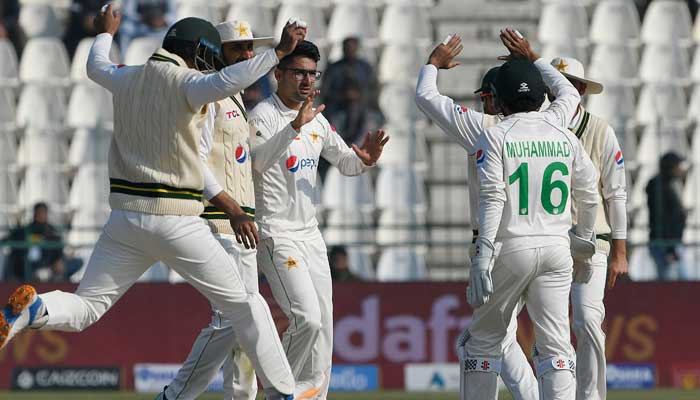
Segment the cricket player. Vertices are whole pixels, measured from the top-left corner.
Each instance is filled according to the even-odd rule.
[[[590,157],[599,175],[598,189],[601,199],[595,221],[596,242],[596,252],[592,259],[592,268],[574,268],[579,271],[588,271],[592,276],[574,277],[571,292],[573,315],[573,328],[577,341],[576,357],[577,361],[577,400],[604,400],[606,396],[606,376],[605,335],[602,329],[605,312],[603,300],[606,286],[606,275],[608,279],[608,289],[612,289],[618,277],[628,272],[628,264],[626,254],[626,233],[627,225],[626,202],[626,180],[623,155],[613,128],[604,120],[590,113],[579,103],[576,113],[570,123],[569,128],[582,143],[585,150]],[[603,90],[603,85],[585,77],[583,64],[574,58],[560,57],[552,59],[551,65],[558,69],[578,91],[581,96],[588,94],[600,94]],[[574,222],[578,219],[575,208],[572,215]]]
[[[248,61],[224,68],[218,73],[202,74],[202,70],[213,71],[219,59],[221,45],[219,34],[209,22],[196,18],[181,19],[169,29],[163,43],[146,64],[135,66],[116,66],[109,61],[109,50],[122,17],[110,6],[97,18],[98,34],[88,58],[87,76],[114,94],[115,131],[109,157],[111,215],[96,245],[83,278],[75,293],[55,291],[38,296],[32,286],[22,286],[13,293],[0,315],[0,347],[4,347],[15,334],[27,328],[80,332],[99,320],[155,261],[165,262],[204,295],[235,327],[237,339],[254,366],[269,400],[291,399],[295,386],[291,369],[285,357],[268,307],[261,295],[247,292],[236,263],[213,236],[207,223],[198,216],[203,212],[202,195],[204,185],[201,161],[198,152],[202,124],[206,116],[206,105],[236,94],[273,68],[303,40],[306,29],[294,24],[287,24],[278,47]]]
[[[479,235],[478,224],[478,196],[479,188],[476,170],[475,144],[484,129],[495,125],[501,120],[498,107],[494,100],[492,88],[498,71],[498,67],[491,68],[483,78],[481,88],[474,93],[479,93],[483,105],[484,113],[456,104],[452,99],[439,93],[437,86],[437,73],[439,69],[450,69],[460,64],[453,59],[462,51],[461,38],[453,33],[444,43],[437,46],[430,55],[428,62],[421,70],[416,91],[416,102],[419,108],[423,112],[466,150],[469,155],[468,171],[470,214],[471,224],[474,228],[473,243]],[[503,346],[503,368],[500,375],[509,390],[516,400],[539,399],[537,382],[525,355],[516,340],[517,315],[522,307],[522,303],[513,315]],[[575,112],[575,108],[567,109],[555,108],[556,112],[552,113],[551,120],[559,126],[566,127]],[[555,79],[561,77],[555,69],[545,63],[535,63],[548,85],[554,85]],[[457,352],[460,360],[461,378],[464,379],[464,345],[469,336],[468,328],[459,336]],[[561,112],[570,112],[568,116]],[[470,253],[474,250],[472,245]],[[532,53],[531,49],[526,50]]]
[[[231,257],[236,261],[247,293],[259,293],[258,274],[255,248],[258,242],[257,229],[254,222],[255,205],[250,152],[250,126],[240,92],[210,105],[207,109],[208,114],[203,127],[199,151],[203,161],[205,210],[201,217],[207,220],[214,235]],[[231,322],[224,318],[220,310],[214,309],[211,323],[200,332],[187,359],[175,378],[160,395],[159,399],[194,399],[203,393],[223,365],[224,385],[224,399],[255,400],[257,392],[257,382],[252,364],[237,342]],[[217,24],[216,28],[221,38],[223,63],[228,66],[251,59],[255,56],[254,47],[273,43],[273,37],[254,38],[251,24],[246,21],[230,21]]]
[[[497,376],[500,372],[503,358],[503,345],[515,309],[522,297],[534,324],[538,354],[534,357],[541,399],[572,399],[575,395],[575,362],[569,338],[568,299],[572,276],[572,250],[576,259],[589,260],[596,249],[592,239],[597,203],[596,170],[575,135],[561,126],[562,118],[570,117],[580,102],[580,96],[573,86],[554,69],[538,68],[534,64],[549,64],[534,53],[525,39],[509,28],[501,32],[502,40],[511,53],[497,74],[494,88],[497,101],[505,119],[478,137],[476,160],[480,184],[479,201],[479,235],[472,260],[467,298],[475,310],[465,345],[465,369],[462,399],[492,399],[497,397]],[[549,80],[556,99],[544,112],[538,112],[544,100],[546,89],[543,74]],[[570,193],[578,211],[578,224],[572,232]],[[501,245],[500,254],[495,258],[496,242]]]
[[[332,285],[326,247],[318,227],[316,212],[317,167],[321,156],[339,169],[342,174],[352,176],[365,172],[377,162],[388,139],[382,130],[367,135],[362,146],[348,147],[321,113],[323,105],[317,107],[312,121],[302,126],[293,121],[300,109],[304,109],[317,94],[313,87],[322,73],[316,69],[320,56],[318,49],[312,42],[304,41],[288,56],[281,61],[275,71],[278,88],[276,93],[259,103],[251,112],[251,122],[257,129],[252,155],[256,202],[256,215],[261,239],[258,249],[258,264],[269,282],[275,299],[289,320],[289,326],[283,336],[283,345],[297,382],[296,399],[326,399],[331,371],[333,325]],[[281,131],[287,133],[282,142],[280,135]]]

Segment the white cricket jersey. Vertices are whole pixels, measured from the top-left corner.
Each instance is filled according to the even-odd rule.
[[[468,176],[469,203],[471,224],[474,230],[478,233],[478,197],[479,187],[475,171],[475,149],[478,138],[486,128],[493,126],[500,121],[499,117],[485,114],[455,103],[450,97],[442,95],[438,92],[437,81],[438,70],[433,64],[427,64],[421,68],[418,80],[415,100],[419,109],[454,140],[466,150],[469,156]],[[540,72],[546,84],[558,98],[565,98],[550,105],[547,109],[547,118],[550,122],[562,127],[566,127],[576,111],[576,106],[580,100],[577,92],[557,69],[541,58],[534,63]]]
[[[569,245],[568,232],[572,225],[571,202],[575,201],[579,214],[578,235],[589,238],[593,231],[598,201],[596,170],[582,146],[573,133],[548,121],[546,112],[530,112],[511,115],[498,125],[488,129],[480,136],[476,155],[478,172],[481,186],[479,203],[481,236],[492,243],[503,242],[501,254],[524,249],[554,245]]]
[[[319,161],[321,156],[338,168],[343,175],[352,176],[360,174],[369,169],[345,143],[326,119],[320,114],[302,127],[299,134],[289,125],[296,117],[299,111],[286,107],[275,93],[254,107],[250,115],[250,122],[257,130],[252,150],[253,174],[256,203],[256,220],[261,238],[282,237],[294,240],[312,240],[318,237],[319,233],[316,215],[316,207],[319,201],[317,182]]]

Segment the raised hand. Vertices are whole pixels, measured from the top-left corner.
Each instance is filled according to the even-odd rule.
[[[110,3],[103,9],[104,11],[98,14],[95,18],[94,22],[94,26],[98,34],[104,33],[108,33],[114,36],[118,30],[120,25],[122,16],[120,11],[114,11],[114,3]]]
[[[433,65],[440,69],[450,69],[461,64],[459,61],[453,61],[456,56],[460,54],[463,49],[463,45],[461,43],[461,37],[456,34],[452,34],[446,44],[444,43],[439,44],[430,54],[428,63]]]
[[[301,42],[305,39],[307,31],[307,23],[297,18],[293,18],[288,21],[283,30],[279,43],[275,49],[278,58],[281,59],[292,52],[300,42]]]
[[[370,132],[367,134],[361,147],[359,147],[355,144],[352,145],[352,149],[365,165],[371,166],[375,164],[382,154],[384,145],[389,141],[389,137],[385,135],[385,131],[381,129],[374,133]]]
[[[503,43],[510,53],[509,55],[501,56],[497,58],[500,60],[506,61],[517,58],[525,58],[532,62],[536,61],[540,57],[532,48],[528,40],[523,37],[520,33],[510,28],[506,28],[500,31],[500,38]]]
[[[304,101],[295,119],[291,123],[292,128],[298,132],[301,130],[302,126],[310,122],[320,113],[325,109],[325,105],[321,105],[313,109],[313,102],[316,97],[320,94],[320,90],[314,90]]]

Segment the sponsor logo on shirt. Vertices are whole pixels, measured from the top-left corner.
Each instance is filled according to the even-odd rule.
[[[624,163],[624,159],[622,154],[620,150],[618,150],[615,156],[615,160],[616,164],[620,167],[622,167]]]
[[[311,158],[306,158],[300,159],[292,154],[286,161],[286,167],[290,172],[295,173],[301,169],[310,168],[316,168],[317,164],[316,160]]]
[[[235,118],[240,116],[240,113],[236,110],[234,109],[230,111],[226,111],[224,114],[225,116],[225,120],[232,120]]]
[[[476,156],[476,164],[477,166],[481,166],[483,163],[485,159],[485,152],[481,149],[477,151]]]
[[[247,159],[247,153],[244,147],[240,145],[236,147],[235,152],[235,160],[240,164],[244,164]]]
[[[468,109],[467,108],[466,106],[460,105],[455,105],[455,109],[457,113],[462,114],[466,113]]]

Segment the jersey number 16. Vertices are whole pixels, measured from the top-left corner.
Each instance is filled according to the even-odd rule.
[[[565,209],[569,194],[569,190],[566,182],[559,180],[552,180],[554,172],[559,171],[563,176],[567,176],[569,172],[567,165],[561,162],[552,162],[544,170],[542,181],[542,190],[540,198],[544,210],[550,214],[555,215],[561,214]],[[516,181],[520,180],[519,191],[519,215],[528,215],[529,211],[528,162],[522,162],[514,173],[509,176],[509,185],[513,185]],[[552,203],[552,192],[558,189],[561,193],[561,199],[557,205]]]

